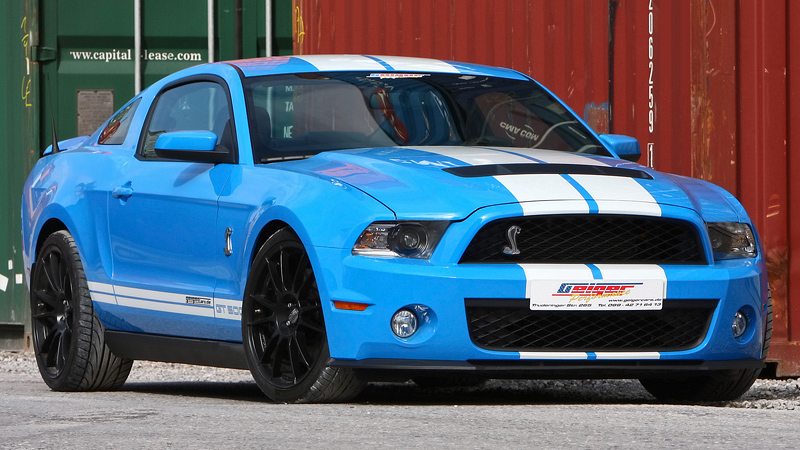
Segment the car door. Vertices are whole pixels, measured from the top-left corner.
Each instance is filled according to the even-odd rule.
[[[217,339],[213,300],[217,255],[224,251],[224,236],[216,236],[217,200],[230,175],[232,164],[166,160],[157,156],[154,149],[156,140],[161,133],[172,131],[202,130],[215,132],[218,137],[217,148],[236,153],[231,103],[228,88],[222,80],[215,77],[194,77],[176,84],[167,85],[156,98],[145,121],[136,156],[121,171],[111,188],[108,211],[114,289],[117,302],[124,314],[127,331],[197,338]]]

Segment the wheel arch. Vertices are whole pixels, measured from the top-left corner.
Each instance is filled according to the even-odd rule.
[[[62,220],[52,217],[45,222],[40,229],[37,235],[36,243],[32,251],[31,260],[35,262],[38,258],[38,256],[43,245],[47,238],[53,233],[60,231],[70,231]]]
[[[262,227],[255,239],[253,247],[250,253],[248,270],[248,274],[256,255],[260,249],[269,237],[282,228],[289,228],[296,236],[297,233],[292,226],[282,220],[277,219],[273,219]]]

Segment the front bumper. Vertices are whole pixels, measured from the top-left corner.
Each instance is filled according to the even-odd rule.
[[[666,375],[673,373],[695,372],[699,374],[710,371],[752,369],[764,367],[764,362],[756,359],[747,359],[716,361],[682,360],[644,361],[630,360],[608,361],[566,361],[562,360],[514,361],[481,360],[459,361],[431,361],[384,359],[377,358],[360,360],[331,360],[330,366],[355,370],[361,379],[372,381],[403,381],[419,376],[449,376],[483,378],[558,379],[616,379],[641,378]]]
[[[657,266],[667,279],[666,299],[671,301],[705,299],[718,299],[706,336],[695,348],[679,351],[626,351],[622,352],[564,351],[540,352],[482,350],[471,341],[464,299],[526,299],[529,275],[540,270],[566,277],[587,271],[584,265],[449,264],[415,260],[351,256],[347,249],[316,248],[319,289],[326,306],[325,318],[331,356],[336,366],[352,365],[372,369],[414,366],[418,370],[479,370],[527,373],[540,370],[569,373],[585,365],[587,373],[606,369],[644,371],[674,369],[740,367],[735,361],[747,361],[747,367],[760,364],[766,305],[765,269],[760,259],[723,261],[712,265],[676,266]],[[420,331],[408,339],[397,338],[390,330],[390,319],[397,309],[415,307],[422,312]],[[745,335],[736,340],[731,331],[731,323],[736,312],[744,308],[751,312],[751,322]],[[371,305],[364,311],[336,310],[332,301],[360,302]],[[646,266],[613,265],[611,272],[636,274]],[[730,361],[726,365],[714,361]],[[391,361],[403,361],[400,366]]]

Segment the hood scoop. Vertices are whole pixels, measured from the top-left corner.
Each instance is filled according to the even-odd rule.
[[[505,175],[538,174],[579,175],[598,175],[646,179],[654,179],[651,175],[641,170],[604,166],[568,164],[516,163],[514,164],[494,164],[454,167],[442,169],[446,172],[464,178],[487,177]]]

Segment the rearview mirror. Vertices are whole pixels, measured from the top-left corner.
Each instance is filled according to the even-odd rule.
[[[189,161],[213,163],[229,162],[232,161],[232,154],[224,148],[218,150],[216,145],[218,138],[216,134],[210,131],[200,130],[193,130],[189,131],[182,131],[166,132],[159,135],[155,145],[155,151],[156,155],[162,158]]]
[[[629,136],[613,134],[604,134],[599,136],[603,143],[622,159],[629,161],[636,162],[640,159],[641,155],[640,147],[637,139]]]

